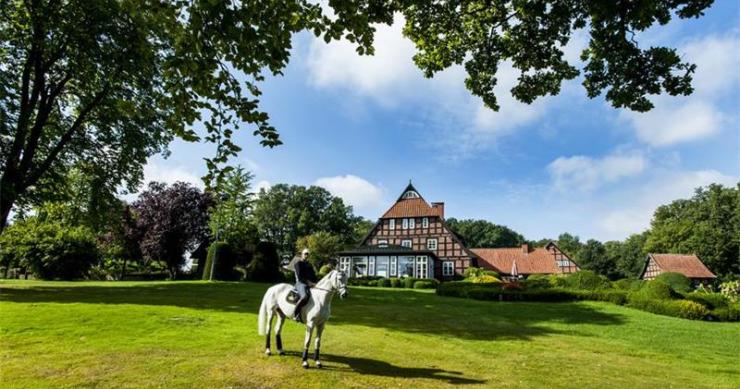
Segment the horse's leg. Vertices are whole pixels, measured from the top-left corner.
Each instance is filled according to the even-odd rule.
[[[302,365],[304,368],[308,368],[309,366],[308,362],[307,362],[310,343],[313,331],[313,326],[310,322],[306,326],[306,332],[304,344],[304,348],[302,356]]]
[[[285,355],[283,348],[281,337],[281,333],[283,325],[285,321],[286,316],[282,311],[278,310],[277,313],[278,317],[277,322],[275,327],[276,345],[279,355]]]
[[[321,323],[321,324],[317,326],[316,332],[315,347],[315,353],[314,357],[317,368],[321,368],[323,366],[322,365],[319,358],[320,354],[320,349],[321,337],[324,329],[325,323]]]
[[[266,347],[265,354],[269,356],[270,354],[271,356],[270,343],[270,334],[273,320],[274,312],[275,314],[274,309],[271,309],[268,314],[268,323],[266,331]]]

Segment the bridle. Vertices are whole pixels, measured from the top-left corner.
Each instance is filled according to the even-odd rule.
[[[311,287],[311,289],[314,289],[323,291],[331,293],[340,291],[339,290],[339,287],[332,285],[333,286],[329,289],[324,288],[316,286]],[[339,272],[337,272],[337,274],[342,274]]]

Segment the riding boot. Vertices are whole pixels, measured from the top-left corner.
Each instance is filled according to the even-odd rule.
[[[303,322],[301,313],[303,305],[306,305],[303,303],[298,303],[295,308],[294,315],[294,317],[293,317],[296,322],[301,323]]]

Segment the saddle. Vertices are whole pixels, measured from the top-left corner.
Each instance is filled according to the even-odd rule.
[[[299,298],[299,294],[298,293],[295,289],[291,289],[291,291],[287,294],[285,299],[287,303],[294,305],[298,302]]]

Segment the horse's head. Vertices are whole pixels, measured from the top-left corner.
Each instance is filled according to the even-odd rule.
[[[348,275],[344,272],[335,270],[331,280],[332,282],[332,289],[339,291],[339,297],[343,299],[343,298],[347,297],[348,293],[347,287]]]

